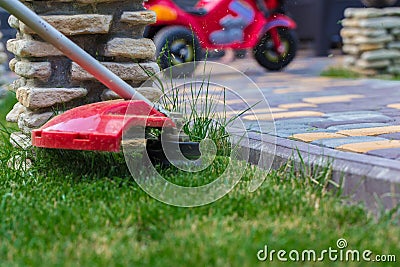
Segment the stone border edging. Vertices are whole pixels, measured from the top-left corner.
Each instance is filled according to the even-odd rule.
[[[275,156],[272,168],[276,169],[293,159],[297,167],[301,166],[298,151],[307,165],[314,166],[327,166],[330,162],[332,169],[332,180],[341,185],[343,196],[349,197],[351,201],[356,203],[363,202],[368,209],[376,212],[383,207],[387,209],[393,208],[400,204],[400,167],[397,161],[366,155],[339,151],[306,143],[277,137]],[[259,138],[255,137],[250,134],[250,163],[256,163],[260,155],[262,145]],[[266,158],[273,156],[270,151],[264,151]],[[267,143],[263,146],[272,146]]]

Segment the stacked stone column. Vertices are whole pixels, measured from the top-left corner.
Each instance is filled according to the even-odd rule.
[[[138,88],[148,77],[143,68],[155,73],[159,70],[158,65],[154,62],[155,52],[155,47],[152,40],[143,38],[144,27],[156,21],[155,13],[144,9],[142,0],[119,1],[115,0],[56,0],[42,1],[27,0],[21,1],[52,25],[132,86]],[[20,76],[8,89],[15,91],[18,102],[7,116],[7,120],[11,122],[17,122],[23,134],[29,135],[32,130],[41,126],[53,116],[58,113],[77,106],[90,103],[118,98],[118,96],[103,85],[79,66],[70,60],[50,44],[45,42],[26,25],[13,16],[9,16],[9,24],[18,30],[16,38],[8,41],[6,48],[16,56],[10,61],[10,69]]]
[[[396,75],[400,74],[400,8],[391,7],[382,9],[370,8],[349,8],[345,10],[345,18],[342,22],[343,27],[341,34],[344,44],[343,51],[349,55],[346,60],[346,66],[352,70],[361,74],[373,76],[374,75]]]

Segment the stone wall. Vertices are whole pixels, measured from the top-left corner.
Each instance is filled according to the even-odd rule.
[[[42,1],[27,0],[22,2],[33,10],[48,22],[127,82],[134,87],[138,87],[148,78],[143,67],[153,72],[159,71],[158,65],[154,62],[155,54],[155,47],[152,40],[143,38],[144,29],[146,25],[156,21],[155,13],[143,9],[143,0],[130,0],[126,1],[110,0],[56,0]],[[18,102],[7,116],[8,121],[17,123],[22,132],[29,135],[32,129],[38,128],[57,113],[76,106],[99,101],[119,98],[116,94],[109,90],[75,63],[70,60],[50,44],[45,42],[26,25],[13,16],[9,16],[9,24],[17,30],[16,38],[8,41],[6,48],[16,56],[9,63],[11,70],[21,77],[11,85],[9,89],[16,92]]]
[[[352,70],[361,74],[371,76],[381,74],[397,75],[400,74],[400,8],[394,7],[380,9],[370,8],[349,8],[345,10],[345,18],[342,22],[343,28],[340,33],[343,39],[343,52],[349,55],[345,61],[345,65]]]

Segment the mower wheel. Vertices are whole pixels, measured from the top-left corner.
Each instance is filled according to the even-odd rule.
[[[177,66],[183,63],[187,63],[202,60],[203,56],[202,49],[198,40],[194,33],[190,30],[182,26],[169,26],[163,28],[156,34],[154,38],[154,42],[156,46],[156,53],[158,57],[159,63],[161,68],[164,69],[174,66]],[[189,73],[193,72],[194,68],[194,64],[192,70],[186,70],[185,72]]]
[[[294,31],[286,28],[278,28],[278,32],[281,43],[283,47],[283,51],[280,53],[277,52],[270,33],[268,32],[262,37],[260,41],[257,45],[253,50],[255,58],[259,64],[268,70],[273,71],[277,71],[281,70],[289,64],[295,57],[297,50],[297,37]]]

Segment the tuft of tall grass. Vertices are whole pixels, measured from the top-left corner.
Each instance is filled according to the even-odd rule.
[[[174,79],[171,73],[171,68],[164,71],[164,73],[158,74],[152,73],[142,68],[146,72],[149,77],[149,83],[161,90],[163,94],[159,101],[160,105],[167,110],[174,113],[180,113],[183,118],[183,124],[182,131],[189,137],[191,141],[198,142],[205,139],[210,139],[215,143],[217,150],[217,155],[224,156],[229,156],[232,145],[230,141],[228,129],[240,116],[254,107],[253,106],[238,112],[233,116],[227,117],[227,105],[226,98],[228,89],[214,84],[210,81],[211,73],[206,73],[205,69],[207,62],[205,61],[202,73],[180,77],[180,79]],[[185,63],[192,65],[196,68],[196,62],[191,63]]]

